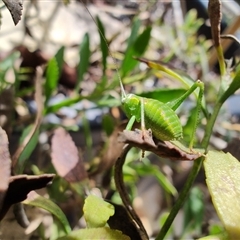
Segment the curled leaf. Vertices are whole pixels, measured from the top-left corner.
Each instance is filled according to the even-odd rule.
[[[41,174],[43,175],[35,176],[22,175],[12,176],[10,177],[8,189],[5,195],[5,196],[0,213],[0,220],[4,217],[11,205],[22,201],[26,199],[29,192],[33,190],[39,189],[44,187],[52,180],[55,175],[53,174]]]
[[[180,143],[176,141],[162,141],[155,139],[153,140],[150,130],[144,136],[144,140],[143,138],[142,131],[138,129],[135,129],[135,131],[131,131],[125,130],[121,133],[119,135],[119,141],[122,142],[130,144],[132,146],[137,147],[143,150],[144,151],[150,151],[161,157],[170,158],[168,159],[175,160],[186,160],[191,161],[195,160],[201,156],[203,154],[199,151],[191,151],[185,147]]]
[[[216,48],[217,47],[220,45],[220,27],[222,15],[221,10],[221,1],[219,0],[209,0],[208,9],[209,16],[211,25],[212,37]]]

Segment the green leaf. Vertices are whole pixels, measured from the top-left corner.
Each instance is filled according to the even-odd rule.
[[[132,57],[138,57],[142,55],[145,51],[148,45],[151,35],[151,27],[148,27],[140,34],[132,45],[132,46],[128,48],[125,54],[125,57],[122,63],[121,70],[120,68],[123,77],[132,70],[133,70],[138,63],[138,61]]]
[[[57,112],[60,108],[64,107],[69,106],[78,102],[82,99],[81,96],[77,96],[73,98],[66,99],[54,105],[45,107],[44,111],[44,115],[51,113]]]
[[[196,187],[195,187],[191,189],[189,196],[184,206],[184,225],[183,230],[185,234],[189,233],[190,230],[193,230],[195,234],[200,235],[201,233],[202,224],[204,216],[204,203],[203,194],[200,188]]]
[[[187,91],[184,89],[168,89],[165,88],[161,89],[157,89],[153,91],[145,92],[137,95],[139,95],[143,97],[154,99],[162,102],[165,103],[172,101],[174,99],[176,99],[184,94]]]
[[[66,47],[62,46],[55,55],[55,59],[56,59],[59,71],[60,74],[62,72],[62,68],[64,63],[64,54],[65,48]]]
[[[54,56],[48,63],[46,73],[46,81],[44,86],[45,88],[45,94],[46,98],[45,103],[46,104],[51,96],[52,92],[56,89],[58,83],[59,75],[59,71],[58,64]]]
[[[51,234],[49,240],[55,240],[61,237],[66,236],[66,233],[63,227],[62,228],[62,223],[59,221],[54,219],[53,223],[51,225]]]
[[[84,213],[84,217],[86,221],[88,229],[89,228],[95,228],[104,227],[106,224],[109,218],[109,217],[114,215],[114,206],[109,203],[98,197],[93,195],[89,195],[85,200],[85,203],[83,209]]]
[[[129,36],[128,41],[127,52],[130,49],[136,40],[138,35],[139,30],[141,25],[141,20],[140,22],[139,18],[135,18],[132,24],[132,27],[130,37]]]
[[[70,226],[66,217],[62,211],[55,203],[50,200],[39,195],[36,192],[32,191],[28,194],[28,198],[24,201],[23,202],[24,204],[41,208],[51,213],[61,222],[63,229],[65,232],[67,234],[71,232],[71,230]]]
[[[99,32],[100,38],[100,43],[102,54],[103,73],[104,76],[105,74],[105,73],[107,66],[108,47],[108,43],[106,42],[105,31],[104,27],[99,17],[96,18]]]
[[[188,77],[185,76],[185,77],[172,70],[166,66],[162,64],[159,62],[150,61],[146,59],[140,58],[138,60],[145,63],[151,68],[163,72],[161,73],[165,73],[168,77],[174,78],[172,79],[177,80],[185,85],[187,88],[188,89],[192,86],[193,82],[193,80]]]
[[[77,230],[72,232],[68,235],[60,238],[57,240],[82,240],[97,239],[120,240],[118,239],[125,240],[130,240],[130,237],[127,236],[123,234],[120,231],[111,229],[107,227],[103,227],[105,228],[97,228],[85,229]]]
[[[213,239],[218,240],[229,240],[228,235],[227,237],[226,233],[222,232],[224,233],[220,233],[215,235],[211,235],[199,238],[197,239],[200,240],[215,240]]]
[[[158,62],[150,61],[146,59],[142,58],[138,58],[138,60],[145,63],[151,68],[157,70],[171,78],[175,80],[177,80],[182,83],[184,87],[188,90],[189,89],[193,86],[194,82],[190,77],[185,75],[184,73],[178,74],[177,71],[174,71],[169,68],[166,66]],[[206,105],[204,95],[202,98],[202,102],[201,104],[202,110],[207,117],[208,114],[206,109]],[[200,89],[198,88],[193,91],[193,93],[198,101],[199,93]]]
[[[102,121],[102,127],[106,133],[108,135],[106,136],[110,136],[113,133],[115,125],[115,121],[114,121],[113,117],[108,114],[107,114],[103,116]]]
[[[143,176],[150,175],[154,176],[165,191],[172,195],[176,197],[178,194],[177,190],[176,189],[173,185],[168,179],[160,170],[157,166],[151,164],[149,160],[148,159],[144,159],[143,162],[143,164],[139,165],[135,165],[134,168],[136,171],[138,175]]]
[[[128,66],[127,67],[129,59],[130,61],[134,60],[132,55],[130,55],[132,52],[132,48],[137,38],[138,34],[141,24],[140,20],[137,18],[135,18],[133,22],[130,37],[128,39],[128,45],[125,54],[125,58],[123,60],[120,71],[122,72],[122,76],[124,77],[126,75]]]
[[[206,175],[206,180],[212,199],[214,205],[220,219],[229,235],[230,239],[238,239],[240,235],[240,196],[240,189],[239,185],[240,179],[240,162],[229,153],[225,153],[218,151],[209,151],[204,162],[204,166]]]
[[[77,69],[77,76],[78,78],[76,86],[76,87],[77,92],[80,88],[80,83],[83,79],[85,73],[86,73],[89,66],[90,50],[90,44],[89,35],[87,32],[84,36],[83,40],[80,46],[80,49],[79,54],[80,60]]]
[[[39,134],[39,130],[37,130],[33,135],[29,142],[28,143],[23,150],[18,160],[16,170],[17,168],[17,173],[22,173],[24,169],[26,163],[33,151],[35,149],[38,142]],[[30,125],[26,128],[25,128],[21,136],[20,140],[20,144],[22,144],[24,140],[30,132],[33,126],[34,125]]]

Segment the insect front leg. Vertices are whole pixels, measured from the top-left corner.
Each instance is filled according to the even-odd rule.
[[[133,125],[136,120],[136,117],[133,115],[130,119],[126,127],[127,128],[125,129],[130,131],[132,129]]]
[[[144,111],[144,101],[142,97],[141,100],[141,123],[142,137],[143,141],[147,133],[146,132],[145,122]]]

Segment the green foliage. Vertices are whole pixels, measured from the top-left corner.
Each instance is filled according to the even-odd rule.
[[[102,228],[97,228],[83,229],[75,231],[74,231],[68,235],[58,239],[59,240],[83,240],[92,239],[96,238],[97,235],[99,239],[114,239],[130,240],[130,238],[119,231],[111,229],[108,227],[104,227]]]
[[[104,227],[106,224],[110,216],[112,216],[114,213],[114,208],[111,204],[104,201],[100,198],[96,196],[92,195],[90,195],[85,199],[85,203],[83,209],[84,213],[84,217],[88,228],[97,228]]]
[[[99,197],[93,195],[90,195],[85,199],[85,203],[83,209],[84,213],[84,217],[86,221],[87,227],[88,228],[84,229],[73,231],[69,234],[61,238],[58,239],[61,240],[82,240],[93,239],[97,237],[99,239],[118,239],[129,240],[131,239],[127,236],[121,233],[120,231],[111,229],[108,227],[106,225],[109,218],[111,216],[114,214],[114,206],[109,203],[104,201],[104,200]]]
[[[202,228],[204,209],[203,197],[198,188],[190,189],[203,163],[204,170],[207,178],[206,182],[216,210],[222,223],[216,226],[210,226],[209,236],[201,239],[208,239],[216,235],[222,239],[235,239],[240,235],[239,222],[239,214],[240,208],[239,201],[239,162],[232,155],[223,153],[219,151],[208,151],[210,138],[213,134],[213,128],[224,102],[240,88],[240,68],[228,75],[221,74],[220,80],[216,78],[210,83],[204,80],[206,88],[201,105],[201,117],[203,121],[199,123],[204,135],[202,142],[197,139],[193,144],[201,147],[201,153],[206,153],[193,162],[193,167],[176,203],[169,213],[163,214],[160,220],[161,231],[155,239],[162,239],[167,235],[173,235],[174,231],[172,221],[184,203],[184,230],[182,234],[184,236],[194,233],[199,237],[202,233]],[[128,92],[136,91],[140,96],[158,100],[171,106],[175,104],[175,100],[184,95],[195,82],[187,73],[178,71],[166,64],[171,60],[176,60],[188,65],[186,72],[195,66],[201,65],[204,79],[207,72],[207,50],[209,46],[209,42],[195,34],[203,21],[198,19],[194,10],[187,13],[183,26],[176,31],[168,26],[154,23],[145,26],[139,18],[134,18],[126,49],[121,56],[123,60],[119,71]],[[107,59],[109,54],[105,33],[106,29],[99,17],[96,21],[99,30],[101,59],[100,66],[102,74],[96,82],[95,90],[84,95],[78,94],[91,64],[90,35],[86,32],[78,50],[79,61],[76,67],[77,79],[74,94],[61,101],[50,106],[46,105],[56,93],[59,78],[64,68],[64,54],[67,47],[61,47],[52,59],[48,61],[45,73],[42,77],[45,102],[43,116],[52,113],[57,113],[61,108],[71,106],[86,99],[92,102],[99,108],[107,107],[107,109],[120,106],[119,87],[115,76],[111,76],[112,66],[108,65]],[[83,208],[80,203],[76,206],[82,210],[88,228],[72,231],[65,215],[57,205],[60,202],[66,202],[69,198],[69,193],[75,199],[81,199],[92,185],[86,182],[73,185],[68,184],[63,178],[57,177],[48,191],[49,191],[50,200],[39,196],[33,199],[26,199],[25,204],[45,209],[57,219],[54,224],[54,231],[49,239],[93,239],[96,235],[100,238],[117,239],[130,239],[121,232],[110,227],[108,220],[115,212],[114,206],[100,198],[91,195],[86,198]],[[139,154],[133,151],[128,156],[123,169],[124,178],[132,199],[136,194],[136,183],[141,176],[154,175],[168,199],[172,197],[176,198],[178,194],[177,190],[165,175],[160,171],[160,167],[153,164],[148,156],[136,165],[135,160],[139,158]],[[15,52],[0,62],[0,94],[6,89],[13,87],[16,92],[14,101],[17,108],[19,98],[24,97],[35,90],[35,85],[19,90],[19,86],[25,76],[19,73],[27,73],[28,69],[16,69],[15,62],[19,57],[19,53]],[[32,153],[38,144],[40,133],[49,129],[49,136],[55,126],[42,123],[28,140],[29,134],[35,125],[30,122],[23,122],[13,119],[12,124],[12,129],[22,130],[19,146],[23,146],[14,173],[23,173]],[[91,134],[91,126],[85,111],[90,109],[82,109],[80,113],[85,144],[83,152],[93,161],[85,164],[90,170],[95,160],[102,160],[102,153],[95,156],[93,149],[95,139]],[[191,133],[195,123],[195,114],[199,109],[192,107],[185,112],[184,140],[187,144],[192,141]],[[139,70],[139,61],[133,57],[148,56],[166,45],[165,53],[160,62],[144,60],[152,70]],[[106,142],[111,138],[117,123],[121,118],[116,119],[108,114],[102,118],[102,128],[107,135]],[[170,79],[178,83],[178,87],[170,88],[171,87],[162,88],[162,82],[147,88],[148,80],[156,79],[156,77],[165,80]],[[156,40],[151,34],[156,26],[167,40]],[[11,83],[6,80],[7,72],[13,70],[15,82]],[[209,88],[213,88],[214,102],[208,102],[207,94]],[[188,100],[194,105],[199,99],[199,90],[194,90],[194,98]],[[113,176],[109,174],[109,184],[114,190]],[[49,165],[44,171],[50,172],[54,171],[53,166]],[[121,200],[118,195],[114,193],[112,200]],[[114,154],[116,142],[112,144],[111,154]],[[33,167],[35,173],[43,171]],[[182,150],[179,144],[176,148]],[[199,150],[192,148],[193,152]],[[157,43],[157,47],[153,45]]]
[[[45,103],[46,105],[49,99],[52,95],[54,90],[56,90],[58,82],[59,76],[59,70],[58,65],[59,65],[56,59],[57,58],[52,58],[48,63],[46,72],[46,76],[45,89],[45,96],[46,98]]]
[[[159,183],[167,193],[171,194],[171,195],[176,197],[177,195],[178,194],[176,189],[168,179],[160,170],[157,166],[151,164],[151,163],[148,159],[144,159],[142,164],[134,165],[133,167],[139,176],[146,176],[151,175],[155,177]]]
[[[23,173],[23,171],[29,158],[36,147],[38,143],[39,134],[39,130],[38,130],[34,132],[27,144],[25,146],[19,157],[17,165],[17,172],[18,174]],[[21,137],[20,140],[20,145],[23,145],[24,147],[24,142],[27,137],[34,127],[33,125],[29,125],[23,132]]]
[[[79,84],[83,81],[83,77],[84,75],[87,71],[89,64],[90,53],[90,49],[89,36],[87,32],[84,37],[81,46],[80,44],[80,49],[79,54],[80,60],[77,68],[77,72],[78,80],[76,86],[77,92],[80,88],[80,86]]]
[[[6,74],[8,70],[13,70],[15,71],[14,65],[15,61],[19,58],[19,52],[14,52],[7,57],[4,60],[0,61],[0,95],[3,90],[8,88],[11,84],[10,83],[6,81]]]
[[[108,50],[108,46],[106,40],[105,34],[105,30],[103,25],[99,17],[97,17],[96,20],[97,20],[97,24],[100,38],[100,43],[102,55],[103,72],[103,76],[105,76],[105,74],[107,67],[107,62]]]
[[[150,38],[151,31],[152,27],[146,27],[142,33],[140,34],[138,33],[140,25],[140,20],[136,19],[133,23],[132,29],[130,37],[128,41],[128,45],[120,70],[122,77],[124,77],[131,71],[135,68],[138,63],[138,61],[132,57],[137,57],[142,56],[148,46]]]
[[[209,190],[212,197],[213,203],[220,219],[221,219],[228,234],[230,239],[236,239],[240,234],[240,229],[239,225],[240,217],[238,213],[240,208],[240,200],[239,178],[240,165],[239,161],[235,158],[229,153],[225,153],[218,151],[209,151],[204,162],[204,166],[206,175],[206,181]]]
[[[203,194],[200,188],[195,187],[193,188],[192,188],[190,192],[189,197],[185,203],[184,208],[184,226],[183,228],[185,233],[190,232],[188,231],[194,230],[196,235],[200,235],[201,233],[202,224],[204,217],[204,203]]]
[[[28,199],[24,201],[24,205],[25,204],[41,208],[46,210],[51,213],[59,220],[62,225],[62,229],[64,230],[65,234],[67,234],[71,232],[71,229],[69,225],[68,221],[66,217],[60,208],[52,201],[48,199],[41,196],[34,192],[31,192],[30,198],[29,196]]]
[[[55,59],[57,62],[59,73],[63,72],[62,71],[62,70],[64,63],[64,54],[65,48],[63,45],[57,52],[55,55]]]

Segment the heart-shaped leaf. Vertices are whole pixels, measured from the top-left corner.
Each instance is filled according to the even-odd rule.
[[[84,208],[83,206],[84,215],[88,228],[95,228],[104,227],[106,224],[110,216],[113,216],[114,212],[114,206],[100,198],[96,196],[92,195],[91,195],[87,197],[85,201]]]

